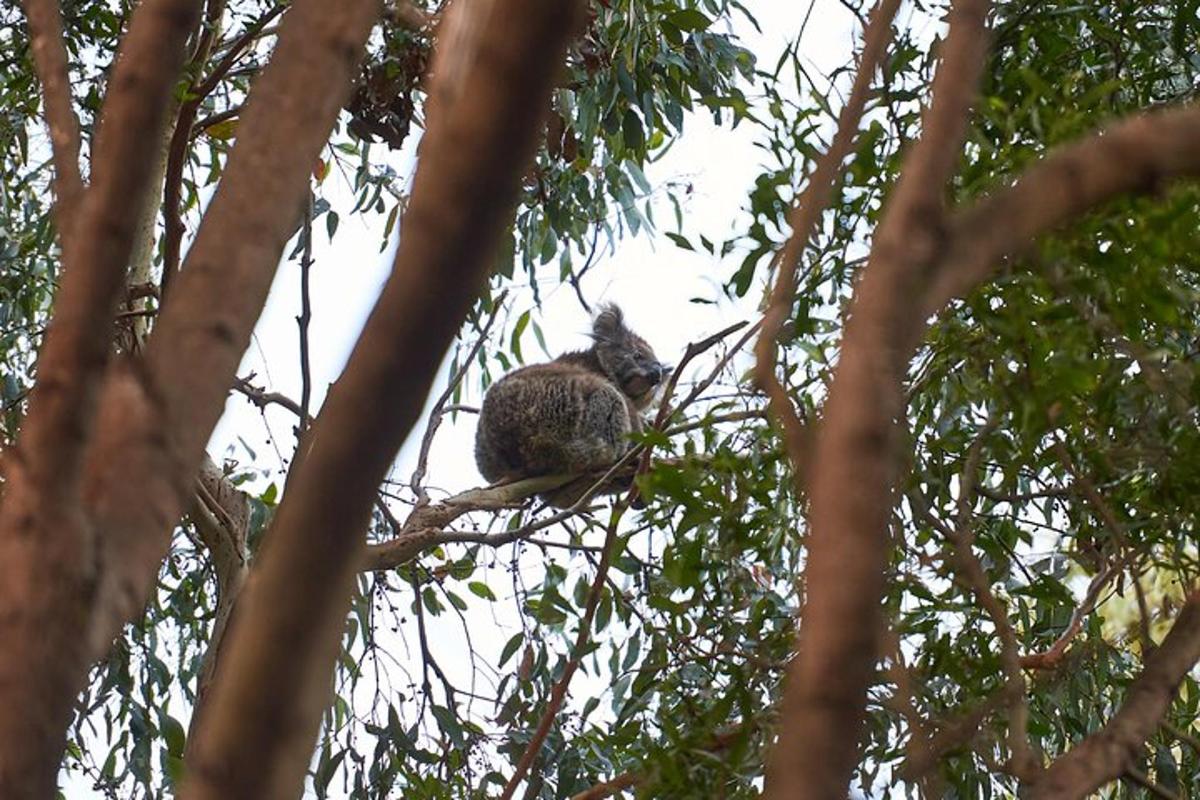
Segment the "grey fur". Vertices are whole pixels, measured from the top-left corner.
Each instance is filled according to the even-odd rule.
[[[641,412],[649,406],[666,371],[646,342],[625,326],[621,310],[613,305],[604,306],[593,322],[593,346],[587,350],[567,353],[550,362],[516,369],[491,386],[483,401],[476,438],[476,461],[482,475],[492,483],[542,475],[580,473],[605,468],[616,462],[630,448],[630,433],[642,430]],[[550,498],[551,502],[563,505],[569,498]]]

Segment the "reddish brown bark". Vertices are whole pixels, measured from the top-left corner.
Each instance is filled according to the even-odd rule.
[[[949,224],[952,245],[937,268],[927,294],[926,310],[936,314],[952,298],[962,296],[995,273],[1006,258],[1025,251],[1038,236],[1049,232],[1108,200],[1126,193],[1149,193],[1159,190],[1172,180],[1200,176],[1200,110],[1193,105],[1139,115],[1113,124],[1102,131],[1057,150],[1026,171],[1012,186],[1001,189],[956,214]]]
[[[341,379],[334,386],[307,439],[307,450],[293,475],[232,624],[181,796],[186,798],[295,797],[301,785],[322,711],[327,704],[329,681],[375,492],[405,435],[415,423],[442,356],[481,287],[501,228],[510,214],[520,175],[531,157],[549,90],[580,6],[559,0],[501,0],[457,5],[457,27],[439,37],[443,45],[430,94],[428,124],[392,274]]]
[[[805,188],[788,218],[793,231],[777,259],[778,273],[756,347],[755,380],[767,395],[774,419],[783,429],[784,439],[797,483],[802,482],[808,458],[804,424],[792,405],[792,401],[776,374],[776,350],[780,333],[791,313],[796,291],[796,275],[802,256],[832,196],[844,162],[854,145],[872,82],[891,39],[891,24],[899,5],[899,0],[881,0],[872,13],[864,38],[863,53],[850,95],[839,115],[837,130],[828,150],[816,163]]]
[[[155,140],[160,133],[169,91],[183,61],[183,46],[198,14],[199,0],[146,0],[135,13],[112,77],[94,153],[91,186],[82,198],[63,243],[64,280],[39,360],[38,379],[17,447],[7,455],[4,504],[0,510],[0,654],[0,796],[7,798],[50,797],[53,791],[72,702],[84,678],[89,659],[83,640],[96,581],[94,530],[80,509],[83,452],[95,419],[99,385],[109,356],[110,329],[132,244],[138,198],[145,194],[151,169],[132,130]]]
[[[1200,132],[1200,111],[1182,109],[1141,116],[1049,156],[1014,184],[949,217],[942,211],[941,192],[957,161],[970,99],[983,52],[982,25],[986,2],[955,2],[945,56],[934,83],[934,103],[925,118],[923,136],[907,159],[875,239],[870,260],[854,298],[818,444],[810,495],[812,506],[803,624],[782,707],[783,728],[767,779],[767,797],[842,797],[854,764],[866,692],[876,654],[875,636],[887,546],[886,525],[898,456],[893,421],[904,410],[900,382],[927,317],[992,274],[1004,258],[1026,249],[1034,238],[1120,193],[1151,190],[1171,178],[1200,175],[1200,155],[1193,145]],[[1143,724],[1120,726],[1119,746],[1128,748],[1132,733],[1148,735]],[[1081,751],[1094,755],[1105,747],[1113,758],[1118,746],[1110,736]],[[1161,696],[1165,683],[1159,666],[1147,683]],[[1113,767],[1093,768],[1089,780],[1111,780]],[[1173,676],[1191,650],[1170,663]],[[1071,770],[1083,771],[1083,755],[1073,759]],[[1049,772],[1068,774],[1056,765]]]

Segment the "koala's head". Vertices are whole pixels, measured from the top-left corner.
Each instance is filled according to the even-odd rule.
[[[656,389],[668,372],[667,367],[659,362],[648,343],[625,326],[621,310],[615,305],[609,304],[602,307],[593,324],[594,350],[602,368],[608,377],[640,408],[648,406],[654,396]]]

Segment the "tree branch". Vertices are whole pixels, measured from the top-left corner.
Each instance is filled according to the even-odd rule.
[[[217,580],[217,602],[212,630],[197,681],[194,706],[187,739],[189,744],[203,714],[230,620],[250,566],[250,555],[247,547],[250,524],[250,508],[247,496],[233,486],[216,464],[206,457],[198,475],[195,494],[188,514],[209,554]]]
[[[925,309],[930,314],[938,312],[950,299],[963,296],[994,273],[1006,257],[1014,257],[1027,249],[1036,237],[1050,231],[1106,201],[1126,193],[1155,193],[1169,180],[1200,177],[1200,151],[1194,144],[1200,137],[1200,108],[1189,106],[1139,115],[1115,124],[1076,143],[1061,148],[1025,172],[1014,184],[983,198],[953,217],[949,226],[951,246],[934,271],[926,296]]]
[[[591,635],[591,627],[601,596],[610,565],[620,520],[628,506],[628,498],[616,504],[612,512],[601,557],[587,597],[584,611],[579,620],[579,627],[570,656],[559,679],[552,688],[539,722],[516,765],[500,796],[500,800],[510,800],[539,753],[562,706],[571,680],[580,663]]]
[[[640,780],[639,776],[631,772],[624,772],[610,780],[593,786],[572,796],[571,800],[603,800],[623,790],[637,786]]]
[[[446,388],[434,404],[431,410],[425,432],[422,438],[416,466],[408,484],[416,497],[416,510],[429,503],[428,494],[423,484],[427,469],[428,459],[434,438],[443,418],[447,404],[465,376],[468,368],[486,341],[489,333],[497,318],[507,293],[505,292],[492,300],[493,311],[478,336],[475,343],[469,350],[455,373],[450,376]]]
[[[1031,800],[1086,797],[1107,783],[1130,773],[1141,758],[1146,741],[1157,729],[1176,694],[1180,683],[1200,658],[1200,594],[1192,594],[1178,616],[1174,625],[1162,643],[1146,660],[1143,672],[1127,689],[1124,703],[1104,728],[1088,737],[1050,765],[1029,792]]]
[[[954,528],[949,530],[949,537],[953,545],[955,565],[960,575],[992,621],[1001,645],[1001,663],[1006,681],[1005,692],[1009,715],[1008,738],[1010,753],[1010,770],[1022,780],[1034,778],[1040,766],[1030,746],[1028,738],[1028,708],[1026,700],[1026,683],[1022,672],[1018,639],[1005,607],[992,590],[991,582],[981,562],[973,551],[974,537],[971,514],[984,442],[997,426],[997,421],[993,416],[982,428],[968,452],[960,483],[958,506]]]
[[[49,130],[54,167],[55,217],[61,241],[66,239],[71,220],[84,190],[79,164],[80,139],[79,122],[72,103],[68,63],[59,4],[53,0],[23,0],[29,28],[32,53],[42,90],[47,126]]]
[[[170,92],[183,60],[184,44],[198,12],[199,0],[147,0],[137,7],[111,79],[94,151],[91,188],[82,196],[63,241],[64,279],[38,363],[38,377],[18,444],[6,453],[4,502],[0,508],[0,642],[0,707],[0,750],[7,758],[0,772],[0,797],[47,797],[53,794],[72,702],[85,677],[90,657],[84,643],[98,572],[94,554],[101,539],[86,521],[82,507],[84,450],[97,428],[97,397],[111,347],[111,328],[132,244],[136,215],[152,169],[143,151],[143,137],[157,142]],[[120,469],[120,456],[109,467]]]
[[[1066,655],[1067,648],[1082,628],[1083,622],[1095,607],[1101,591],[1115,575],[1119,575],[1124,562],[1109,563],[1109,565],[1093,577],[1082,601],[1076,606],[1066,627],[1057,639],[1044,651],[1028,654],[1020,658],[1020,666],[1025,669],[1053,669],[1058,667]]]
[[[163,184],[163,215],[164,227],[161,293],[165,301],[175,274],[179,270],[180,251],[184,228],[180,207],[184,167],[199,108],[242,55],[245,48],[256,39],[262,29],[286,9],[283,4],[270,9],[243,32],[231,45],[209,75],[202,80],[197,78],[189,88],[188,98],[180,107],[169,146],[165,178]],[[195,62],[197,74],[203,68],[211,52],[218,25],[214,23],[205,33],[205,37],[197,51]],[[218,0],[217,5],[223,8],[224,3]]]
[[[312,227],[314,212],[314,194],[310,191],[306,197],[302,227],[303,251],[300,263],[300,294],[301,310],[296,319],[298,327],[298,342],[301,382],[301,398],[296,429],[297,447],[302,447],[304,434],[309,425],[312,386],[309,331],[312,316],[310,286],[310,275],[313,264]]]
[[[283,246],[293,230],[306,192],[312,163],[327,140],[377,10],[375,0],[342,3],[336,15],[318,0],[299,0],[291,5],[272,61],[253,86],[223,178],[201,224],[184,268],[164,305],[145,352],[144,369],[110,379],[102,404],[105,422],[88,454],[89,498],[104,547],[105,583],[99,590],[91,640],[96,656],[105,651],[122,623],[138,611],[151,590],[168,541],[167,533],[189,503],[205,444],[224,407],[226,396],[273,278]]]
[[[808,458],[805,426],[794,408],[791,398],[775,372],[778,341],[784,322],[790,317],[797,287],[796,273],[802,256],[829,202],[846,157],[852,150],[873,79],[885,55],[892,33],[891,24],[899,5],[899,0],[880,0],[865,31],[862,56],[850,95],[839,115],[836,132],[828,150],[816,163],[805,188],[788,218],[792,232],[777,260],[778,272],[755,351],[755,381],[767,394],[772,415],[782,427],[785,442],[797,484],[802,484]]]
[[[531,0],[500,0],[451,6],[432,73],[426,131],[392,273],[340,380],[334,385],[307,439],[308,450],[292,477],[242,599],[196,743],[182,797],[186,800],[235,796],[294,796],[299,792],[309,760],[364,543],[364,532],[376,491],[402,441],[416,421],[443,354],[481,288],[498,237],[515,201],[520,174],[532,155],[546,99],[580,9],[578,3]],[[172,308],[168,305],[156,335],[161,335]],[[185,282],[194,271],[185,267],[179,279]],[[328,6],[318,4],[327,26]]]

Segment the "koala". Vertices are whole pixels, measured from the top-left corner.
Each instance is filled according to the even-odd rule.
[[[475,452],[479,472],[491,483],[536,476],[588,472],[609,467],[621,458],[631,446],[629,435],[643,429],[641,413],[650,405],[667,371],[648,344],[625,326],[622,311],[615,305],[604,305],[593,321],[593,346],[586,350],[566,353],[549,362],[516,369],[491,386],[484,399],[478,425]],[[571,505],[586,486],[566,495],[551,495],[544,498],[553,505]]]

